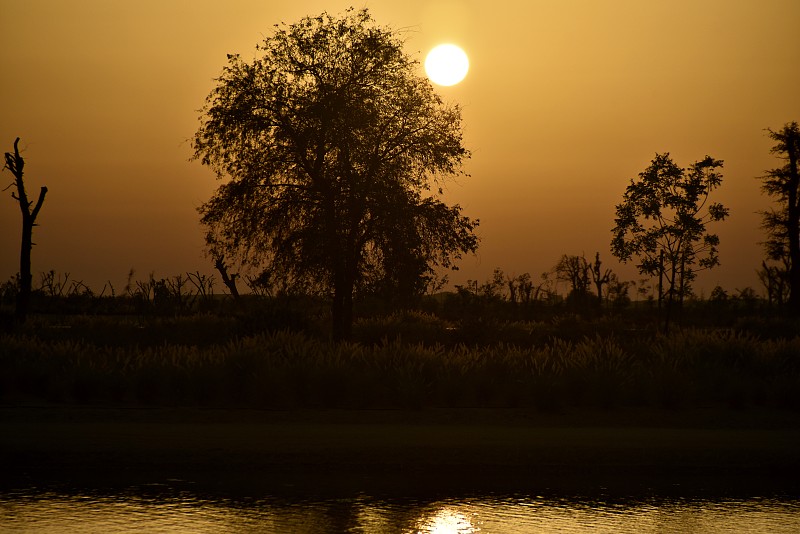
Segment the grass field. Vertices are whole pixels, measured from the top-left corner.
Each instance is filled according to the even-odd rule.
[[[609,331],[577,336],[564,327],[565,336],[511,344],[501,330],[492,344],[441,343],[434,334],[418,335],[431,340],[406,341],[402,334],[373,341],[336,344],[302,332],[280,331],[239,335],[232,321],[202,316],[159,320],[145,325],[126,320],[84,318],[67,325],[44,325],[37,330],[0,334],[0,403],[38,402],[132,406],[181,406],[278,409],[309,408],[383,409],[388,408],[533,408],[545,411],[574,407],[701,407],[709,405],[738,409],[756,406],[795,411],[800,405],[800,337],[770,339],[732,329],[683,329],[667,335]],[[419,328],[415,331],[434,329],[430,322]]]

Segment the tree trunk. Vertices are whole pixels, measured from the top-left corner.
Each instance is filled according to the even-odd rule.
[[[231,275],[228,273],[227,266],[224,261],[224,256],[215,254],[214,257],[215,267],[220,274],[223,282],[235,300],[238,300],[240,296],[236,283],[236,278],[238,274]]]
[[[332,319],[332,337],[334,341],[349,341],[352,337],[353,305],[354,277],[348,275],[345,269],[335,275],[333,302],[331,307]]]
[[[31,252],[33,244],[32,239],[32,234],[35,221],[44,201],[47,191],[47,187],[41,187],[38,199],[32,211],[31,207],[32,203],[28,199],[23,179],[24,171],[24,160],[21,156],[18,149],[19,138],[15,138],[14,147],[14,154],[5,153],[6,168],[11,171],[15,178],[16,194],[12,193],[12,197],[18,201],[22,216],[22,234],[20,251],[19,292],[16,299],[15,318],[18,323],[24,323],[27,317],[32,289]]]
[[[794,314],[800,314],[800,208],[798,194],[798,188],[800,188],[800,178],[798,174],[798,140],[788,136],[786,142],[789,164],[788,212],[787,233],[789,244],[790,268],[789,277],[790,287],[789,306]]]
[[[20,323],[24,323],[27,317],[32,287],[31,257],[32,241],[32,225],[26,221],[25,213],[23,213],[22,235],[20,252],[19,289],[16,300],[15,319]]]
[[[660,252],[659,274],[658,291],[658,310],[661,310],[662,306],[663,298],[663,288],[664,266],[664,252],[662,249]]]
[[[664,317],[664,333],[668,335],[671,321],[671,315],[673,304],[677,271],[677,267],[676,263],[673,259],[670,266],[670,270],[668,278],[668,286]],[[662,272],[663,274],[663,267]]]
[[[605,276],[601,276],[601,262],[599,256],[599,252],[597,252],[595,257],[595,261],[592,268],[593,279],[597,290],[598,302],[602,305],[602,288],[604,284],[608,281],[608,272]]]

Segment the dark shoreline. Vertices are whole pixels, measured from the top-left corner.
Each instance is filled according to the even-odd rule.
[[[169,480],[191,481],[195,489],[252,492],[313,492],[528,491],[591,491],[613,488],[620,492],[667,492],[800,493],[800,414],[792,412],[712,410],[639,410],[579,411],[557,414],[510,410],[260,411],[156,408],[152,409],[50,406],[0,406],[0,454],[2,458],[3,490],[21,486],[90,488],[126,486]]]

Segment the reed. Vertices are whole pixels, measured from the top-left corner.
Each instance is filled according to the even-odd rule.
[[[139,336],[145,343],[104,343],[93,340],[95,324],[79,336],[35,335],[29,332],[0,335],[0,399],[5,403],[39,402],[279,408],[333,408],[515,407],[550,410],[572,407],[657,406],[679,407],[704,406],[800,408],[796,392],[800,383],[800,337],[762,340],[752,334],[728,330],[685,330],[651,338],[598,333],[578,339],[554,337],[542,342],[473,345],[419,341],[437,337],[430,332],[449,327],[429,316],[418,316],[412,326],[393,326],[388,318],[381,339],[379,327],[360,325],[369,342],[336,344],[296,332],[282,331],[232,337],[219,343],[153,342],[164,336],[146,332]],[[134,327],[122,320],[118,333]],[[166,328],[166,323],[152,328]]]

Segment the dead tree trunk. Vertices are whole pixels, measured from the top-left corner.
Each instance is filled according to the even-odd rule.
[[[222,254],[214,253],[213,256],[215,267],[220,274],[223,282],[228,289],[234,299],[238,300],[240,296],[236,283],[237,273],[229,274],[229,273]]]
[[[598,303],[602,304],[603,300],[603,293],[602,288],[611,281],[612,273],[611,269],[605,269],[603,272],[601,268],[602,263],[599,256],[599,252],[596,252],[596,255],[594,263],[591,267],[592,278],[597,290]]]
[[[32,288],[32,277],[31,266],[32,234],[36,219],[44,201],[47,191],[47,187],[42,186],[35,205],[28,199],[23,179],[24,160],[19,152],[18,145],[20,139],[16,138],[14,145],[14,153],[5,152],[5,168],[9,169],[15,178],[16,192],[12,192],[12,197],[18,201],[22,216],[22,234],[20,254],[19,289],[16,302],[15,319],[20,323],[24,323],[27,317],[28,310]]]

